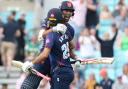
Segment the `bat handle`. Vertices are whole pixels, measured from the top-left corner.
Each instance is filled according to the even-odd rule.
[[[52,79],[44,75],[36,70],[32,68],[28,69],[30,70],[30,72],[36,75],[45,79],[49,81]]]

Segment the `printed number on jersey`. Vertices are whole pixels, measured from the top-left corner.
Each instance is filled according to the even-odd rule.
[[[61,48],[63,52],[63,59],[66,59],[70,56],[69,51],[69,43],[68,42],[64,44],[63,44]]]

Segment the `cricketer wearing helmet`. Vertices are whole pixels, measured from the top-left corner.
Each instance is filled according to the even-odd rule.
[[[63,1],[61,4],[60,8],[64,16],[65,20],[65,22],[68,22],[70,18],[70,17],[74,16],[74,10],[75,12],[73,5],[70,1]]]
[[[69,30],[72,36],[72,40],[74,38],[74,34],[76,33],[74,32],[74,28],[68,23],[71,17],[74,16],[74,12],[75,10],[73,5],[72,2],[69,1],[64,1],[61,3],[61,6],[59,7],[61,9],[62,12],[65,20],[65,24],[67,28]],[[69,46],[69,49],[70,49],[70,56],[72,59],[77,59],[76,55],[73,53],[74,45],[72,41],[69,42],[69,44],[70,46]],[[70,30],[69,29],[70,29]]]
[[[69,1],[63,1],[61,4],[61,6],[59,8],[62,12],[64,19],[64,24],[68,27],[66,28],[70,28],[67,30],[69,30],[73,38],[74,36],[74,29],[73,28],[68,22],[70,19],[74,14],[74,9],[73,4]],[[52,32],[52,30],[48,30],[46,31],[40,30],[38,38],[40,40],[44,39],[43,38],[43,36],[45,36],[50,32]],[[54,32],[58,31],[62,33],[64,33],[66,32],[62,29],[58,29],[54,31]],[[45,25],[46,27],[47,22],[45,21],[46,24]],[[45,24],[41,25],[44,26],[44,25]]]
[[[44,36],[42,41],[43,43],[41,50],[41,53],[44,49],[46,40],[45,42],[45,36],[50,32],[61,32],[59,33],[64,34],[66,30],[67,29],[65,25],[61,24],[63,23],[62,13],[61,15],[60,9],[54,8],[50,10],[47,15],[47,18],[46,18],[44,23],[42,25],[41,23],[42,30],[44,30],[43,36]],[[39,85],[41,80],[42,80],[42,78],[37,76],[33,74],[29,74],[24,81],[21,87],[21,89],[37,89]],[[48,57],[47,60],[42,64],[43,63],[35,64],[33,66],[34,68],[43,74],[46,75],[50,76],[50,69],[51,71],[50,61]],[[27,72],[27,69],[26,71],[24,67],[22,68],[24,72]],[[29,65],[29,62],[26,62],[25,65]],[[60,29],[62,30],[59,30]]]
[[[29,71],[29,68],[33,67],[32,66],[31,64],[35,64],[43,62],[44,63],[46,59],[47,61],[48,55],[50,59],[50,60],[52,76],[52,80],[53,86],[52,84],[52,89],[69,89],[70,84],[73,80],[74,78],[74,74],[73,69],[70,62],[69,44],[69,43],[72,39],[72,37],[69,31],[70,30],[66,30],[66,33],[64,34],[62,34],[58,32],[54,33],[56,32],[50,32],[46,37],[46,42],[44,50],[40,53],[41,54],[34,59],[36,60],[33,60],[30,64],[30,65],[26,67],[25,62],[22,66],[27,68],[23,68],[27,71]],[[55,9],[54,12],[50,13],[50,17],[52,15],[55,15]],[[63,22],[63,17],[62,20],[59,20]],[[58,10],[57,12],[59,13]],[[59,17],[58,15],[57,17]],[[61,11],[60,12],[61,14]]]

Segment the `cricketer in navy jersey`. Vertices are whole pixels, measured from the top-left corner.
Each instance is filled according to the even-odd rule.
[[[52,81],[54,82],[53,87],[54,85],[54,89],[69,89],[70,84],[73,80],[74,76],[74,74],[70,61],[69,45],[69,43],[72,39],[70,32],[67,30],[65,34],[63,35],[59,33],[53,33],[53,32],[48,34],[48,36],[46,38],[46,43],[45,47],[48,48],[52,49],[51,50],[49,57],[50,57],[50,62],[52,74],[52,79],[53,79]],[[59,72],[59,76],[58,74]]]

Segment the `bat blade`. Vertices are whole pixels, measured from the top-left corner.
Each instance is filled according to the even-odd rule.
[[[103,58],[98,58],[90,59],[86,59],[81,61],[81,64],[112,64],[114,60],[114,58],[102,57]]]
[[[18,68],[21,68],[23,64],[23,63],[19,61],[14,61],[13,59],[12,64],[12,65]]]

